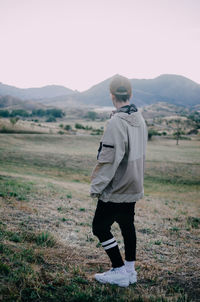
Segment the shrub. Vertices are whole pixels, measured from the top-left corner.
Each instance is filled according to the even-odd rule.
[[[91,126],[86,125],[85,128],[85,130],[92,130],[94,128]]]
[[[86,118],[91,119],[93,122],[98,116],[98,114],[97,113],[93,111],[89,111],[86,116]]]
[[[187,117],[194,122],[195,122],[197,127],[200,128],[200,113],[197,111],[196,111],[192,113]]]
[[[17,122],[18,122],[19,118],[20,117],[11,117],[10,119],[10,123],[12,124],[13,128]]]
[[[60,109],[55,108],[53,109],[47,109],[46,111],[46,115],[52,116],[56,118],[61,118],[66,114]]]
[[[7,129],[6,126],[4,126],[0,129],[0,133],[9,133],[10,129]]]
[[[71,199],[72,197],[72,193],[71,192],[66,195],[67,197],[67,198]]]
[[[68,131],[71,130],[72,130],[72,129],[71,125],[65,125],[64,129]]]
[[[151,129],[149,129],[148,132],[148,140],[151,140],[152,138],[152,136],[160,136],[161,134],[155,130]]]
[[[179,136],[180,138],[180,136],[185,134],[185,132],[183,131],[177,131],[172,134],[175,136]]]
[[[196,135],[198,134],[198,129],[192,129],[186,134],[191,135],[193,134]]]
[[[76,123],[75,126],[76,129],[85,129],[85,128],[82,124]]]
[[[46,111],[42,109],[36,109],[32,111],[32,116],[36,116],[43,117],[46,115]]]
[[[91,133],[91,135],[102,135],[103,134],[103,130],[101,129],[93,129]]]
[[[35,109],[33,110],[31,115],[34,116],[44,117],[45,116],[51,116],[57,118],[62,118],[65,114],[62,110],[57,108],[52,108],[54,109],[46,109],[48,110],[40,109]]]
[[[2,117],[6,118],[10,116],[10,114],[8,110],[0,110],[0,117]]]
[[[46,121],[47,122],[56,122],[56,118],[54,116],[50,116]]]
[[[18,117],[16,116],[25,117],[29,117],[30,115],[28,112],[22,109],[15,109],[17,110],[12,110],[11,114],[10,112],[10,117]]]

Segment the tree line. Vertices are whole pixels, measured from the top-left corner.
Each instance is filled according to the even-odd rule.
[[[31,111],[33,112],[29,112],[23,109],[15,109],[10,111],[8,110],[0,110],[0,117],[5,118],[21,117],[25,118],[30,117],[47,117],[62,118],[65,114],[62,110],[57,108],[52,108],[54,109],[35,109]]]

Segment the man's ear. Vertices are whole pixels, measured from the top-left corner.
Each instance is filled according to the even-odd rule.
[[[110,94],[112,101],[112,102],[114,106],[115,108],[116,106],[116,97],[112,94]]]
[[[116,99],[115,95],[111,94],[110,94],[112,101],[114,101],[115,103]]]

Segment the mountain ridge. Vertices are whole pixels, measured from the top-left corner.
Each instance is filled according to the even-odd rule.
[[[177,105],[189,106],[190,107],[200,104],[200,84],[197,83],[181,75],[164,74],[152,79],[130,79],[133,91],[133,95],[131,101],[140,107],[158,102],[166,102]],[[69,103],[90,105],[103,106],[110,106],[111,103],[109,95],[109,83],[114,76],[94,85],[85,91],[81,92],[59,85],[49,85],[41,87],[29,88],[20,88],[0,83],[0,96],[10,95],[10,96],[19,98],[25,100],[30,100],[47,104],[54,104],[56,107],[56,103],[64,105]]]
[[[48,97],[57,97],[61,95],[67,95],[75,92],[71,89],[60,85],[48,85],[40,87],[24,88],[20,88],[13,86],[0,83],[0,95],[2,96],[9,95],[14,97],[18,97],[25,100],[26,99],[38,99]]]

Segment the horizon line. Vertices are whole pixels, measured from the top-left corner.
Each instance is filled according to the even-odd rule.
[[[30,89],[39,89],[47,87],[57,86],[58,87],[62,87],[68,89],[73,91],[71,92],[76,92],[81,93],[91,89],[91,88],[96,86],[97,85],[114,77],[117,74],[115,74],[112,76],[107,78],[100,81],[86,89],[83,90],[73,89],[64,85],[58,84],[48,84],[40,86],[22,87],[17,86],[14,84],[8,84],[1,82],[0,83],[0,84],[13,87],[19,89],[25,89],[23,90]],[[157,76],[150,78],[132,78],[126,77],[130,80],[152,80],[158,78],[162,76],[166,76],[168,75],[173,76],[177,76],[185,78],[199,85],[200,85],[197,81],[195,81],[190,78],[183,75],[172,73],[164,73]]]

